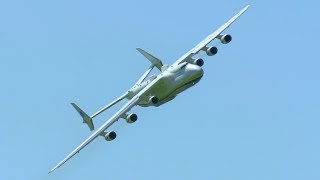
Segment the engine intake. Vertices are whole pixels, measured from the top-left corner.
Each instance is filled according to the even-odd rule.
[[[107,141],[111,141],[115,139],[117,135],[116,134],[114,131],[108,131],[110,132],[106,132],[104,136]]]
[[[206,49],[206,52],[208,56],[212,56],[216,54],[217,54],[218,50],[217,47],[213,46],[209,47]]]
[[[220,39],[221,43],[226,44],[232,41],[232,36],[228,34],[224,34],[226,35],[221,35],[219,39]]]
[[[195,64],[201,67],[202,66],[204,65],[204,60],[200,58],[196,59],[195,59],[193,63],[194,64]]]
[[[159,101],[159,99],[157,97],[153,96],[152,95],[149,99],[149,103],[153,105],[156,105]]]
[[[127,123],[133,123],[137,121],[138,117],[136,114],[132,113],[132,114],[127,115],[126,120]]]

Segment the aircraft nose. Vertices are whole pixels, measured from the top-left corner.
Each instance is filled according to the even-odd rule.
[[[199,77],[203,75],[204,71],[203,70],[200,66],[192,64],[189,63],[186,68],[187,71],[192,74],[196,76],[200,76]]]

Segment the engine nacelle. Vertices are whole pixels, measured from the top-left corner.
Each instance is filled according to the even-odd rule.
[[[159,99],[157,97],[153,96],[152,95],[149,99],[149,103],[153,105],[156,105],[159,101]]]
[[[138,117],[136,114],[132,113],[132,114],[127,115],[126,120],[127,123],[133,123],[137,121]]]
[[[226,44],[230,42],[231,42],[232,38],[232,36],[228,34],[224,34],[226,35],[222,35],[218,38],[220,39],[221,43]]]
[[[216,54],[217,54],[218,50],[217,47],[213,46],[212,46],[210,48],[209,46],[206,50],[206,54],[209,56],[212,56]]]
[[[195,64],[201,67],[202,66],[204,65],[204,60],[200,58],[196,59],[193,61],[193,64]]]
[[[110,132],[106,132],[104,136],[107,141],[111,141],[115,139],[117,135],[116,134],[114,131],[108,131]]]

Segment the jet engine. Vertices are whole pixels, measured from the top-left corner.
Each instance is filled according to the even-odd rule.
[[[208,47],[206,50],[206,54],[209,56],[212,56],[216,54],[217,54],[218,50],[215,46],[210,46],[212,47]]]
[[[196,58],[193,62],[193,64],[195,64],[201,67],[202,65],[203,67],[204,63],[203,59],[199,58],[197,60]]]
[[[153,96],[152,95],[149,99],[149,103],[153,105],[157,104],[159,101],[159,99],[157,97]]]
[[[232,38],[232,36],[228,34],[223,34],[225,35],[220,35],[219,40],[220,38],[221,43],[226,44],[230,42],[231,42]]]
[[[132,114],[127,115],[126,120],[127,123],[133,123],[137,121],[138,117],[136,114],[132,113]]]
[[[117,135],[116,134],[114,131],[108,131],[110,132],[105,132],[105,135],[104,136],[107,141],[111,141],[115,139]]]

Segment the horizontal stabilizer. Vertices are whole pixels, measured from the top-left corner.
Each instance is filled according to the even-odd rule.
[[[161,71],[161,66],[162,68],[163,64],[161,61],[162,60],[160,60],[147,52],[140,48],[135,48],[144,56],[154,65]]]
[[[72,107],[73,106],[83,119],[83,123],[86,123],[90,129],[91,131],[95,129],[94,128],[93,122],[91,117],[89,116],[74,103],[71,103]]]

